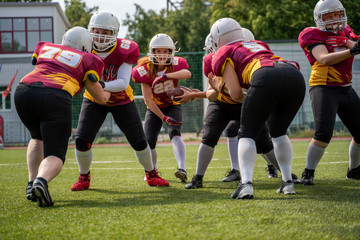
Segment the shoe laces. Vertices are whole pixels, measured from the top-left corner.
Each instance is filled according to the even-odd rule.
[[[275,174],[275,167],[273,165],[269,165],[265,168],[266,170],[267,171],[271,174]]]
[[[305,175],[305,178],[310,179],[308,178],[314,177],[314,170],[313,170],[307,169],[309,170],[305,170],[304,174],[305,173],[304,177]]]
[[[225,175],[225,177],[227,177],[233,174],[234,172],[235,174],[235,169],[231,169],[227,170],[227,171]]]

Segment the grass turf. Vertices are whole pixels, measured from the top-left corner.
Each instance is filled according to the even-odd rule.
[[[158,166],[164,178],[170,182],[170,187],[161,188],[149,187],[144,180],[144,171],[136,159],[131,147],[93,147],[92,180],[89,191],[73,192],[69,189],[78,177],[78,168],[74,155],[74,149],[69,148],[66,162],[62,171],[49,185],[49,191],[55,203],[51,208],[39,208],[36,203],[26,200],[25,188],[27,183],[26,149],[10,149],[0,150],[0,188],[2,195],[0,199],[0,239],[240,239],[358,239],[360,235],[360,182],[345,180],[348,163],[348,149],[349,141],[334,141],[330,144],[315,173],[315,186],[295,185],[297,195],[287,196],[275,193],[280,184],[281,179],[269,179],[265,170],[266,164],[262,158],[258,157],[254,173],[254,200],[234,200],[229,197],[237,186],[236,182],[226,183],[220,182],[230,165],[226,144],[219,144],[216,148],[213,159],[204,177],[204,188],[187,190],[173,174],[177,166],[171,146],[158,146]],[[308,142],[293,142],[294,154],[293,171],[299,178],[304,168]],[[198,145],[187,145],[187,168],[189,180],[195,172]]]

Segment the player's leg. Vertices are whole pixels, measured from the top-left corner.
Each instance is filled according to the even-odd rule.
[[[76,182],[72,185],[71,190],[74,191],[80,191],[88,189],[90,186],[91,175],[90,172],[90,167],[92,160],[92,144],[96,136],[96,135],[104,121],[108,112],[107,107],[96,104],[85,98],[83,100],[79,118],[77,130],[75,136],[75,156],[78,163],[80,176]]]
[[[151,151],[145,136],[141,121],[135,102],[130,102],[130,103],[112,108],[111,112],[117,125],[124,134],[130,144],[134,150],[136,157],[138,161],[144,168],[148,184],[151,186],[168,186],[169,184],[167,181],[159,177],[153,165]]]
[[[197,161],[196,172],[191,182],[186,185],[185,188],[190,189],[198,188],[202,187],[202,180],[207,168],[211,161],[214,151],[214,149],[223,131],[229,122],[231,118],[226,114],[226,110],[218,100],[214,102],[210,102],[207,108],[206,115],[204,119],[204,123],[203,130],[204,132],[201,144],[200,144],[197,156]]]

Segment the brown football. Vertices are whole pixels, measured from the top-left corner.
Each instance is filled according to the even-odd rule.
[[[184,93],[184,92],[180,87],[177,87],[173,88],[169,90],[166,92],[167,96],[168,96],[174,101],[176,101],[176,97],[179,96],[183,95]]]

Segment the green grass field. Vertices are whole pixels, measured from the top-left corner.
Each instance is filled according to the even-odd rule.
[[[62,172],[49,185],[49,190],[55,203],[52,208],[39,208],[36,203],[26,200],[25,189],[27,182],[26,149],[10,149],[0,150],[0,188],[1,192],[0,205],[0,239],[181,239],[352,239],[360,239],[360,182],[345,180],[348,163],[348,149],[349,141],[332,141],[319,165],[315,174],[315,186],[296,185],[296,195],[287,196],[275,193],[280,184],[280,179],[268,179],[265,161],[259,157],[255,167],[254,178],[254,200],[234,200],[229,197],[236,188],[238,183],[224,183],[220,181],[230,166],[226,144],[219,144],[204,178],[204,188],[187,190],[173,174],[177,166],[172,150],[172,146],[158,146],[158,165],[163,177],[170,182],[170,187],[166,188],[149,187],[143,180],[144,172],[130,147],[93,147],[92,182],[89,190],[80,192],[71,192],[70,187],[78,178],[78,169],[72,148],[68,149],[67,159]],[[294,152],[293,172],[300,176],[305,166],[305,159],[308,142],[293,142]],[[190,180],[195,171],[198,145],[187,145],[187,170]]]

